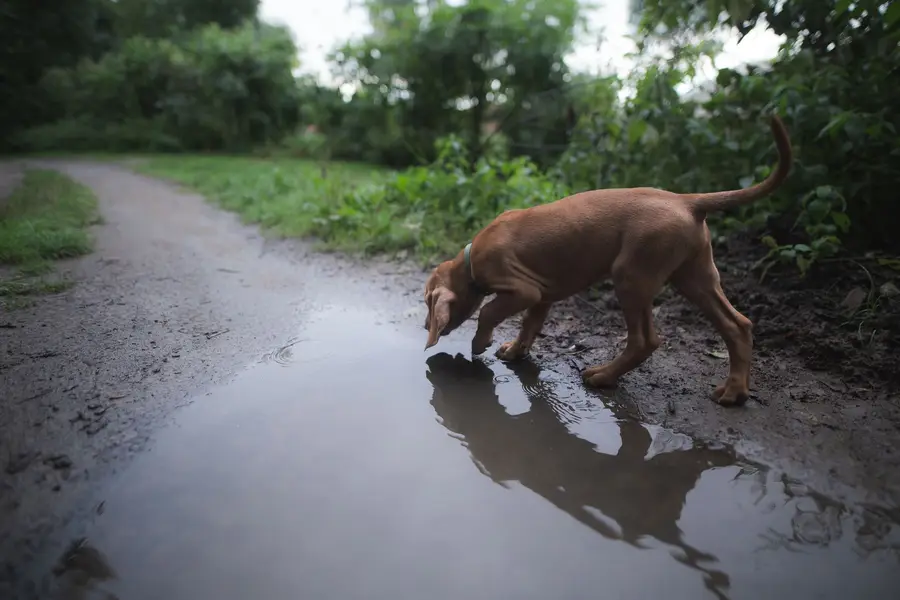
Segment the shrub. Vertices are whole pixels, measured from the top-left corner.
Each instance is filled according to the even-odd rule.
[[[465,147],[458,138],[451,136],[437,142],[437,162],[427,167],[414,167],[394,175],[384,183],[362,187],[334,197],[333,201],[320,204],[319,213],[314,220],[314,234],[337,247],[354,247],[370,253],[401,250],[411,251],[426,259],[453,255],[481,228],[503,211],[537,205],[558,199],[568,193],[567,189],[557,178],[541,173],[532,162],[522,157],[508,162],[482,157],[471,170]]]

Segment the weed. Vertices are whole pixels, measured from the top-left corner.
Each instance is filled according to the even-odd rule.
[[[55,171],[47,170],[28,170],[21,183],[0,206],[0,263],[17,267],[15,276],[0,279],[0,293],[5,309],[13,308],[22,303],[12,298],[63,291],[71,285],[69,281],[49,280],[42,278],[53,270],[51,261],[83,255],[91,251],[93,242],[87,228],[100,220],[95,196],[88,188]]]
[[[333,247],[376,253],[394,251],[410,251],[426,261],[455,254],[476,232],[503,211],[546,203],[566,195],[567,188],[556,179],[542,172],[530,161],[523,157],[508,161],[483,157],[471,168],[465,148],[461,141],[452,136],[438,141],[438,160],[428,167],[415,167],[397,174],[380,184],[354,189],[329,202],[319,204],[319,210],[313,222],[313,232]]]
[[[47,170],[29,170],[25,174],[21,184],[0,207],[0,263],[10,265],[25,265],[28,270],[40,269],[39,263],[82,255],[91,251],[93,241],[86,227],[99,222],[96,199],[90,190],[58,172]]]
[[[331,206],[337,206],[341,197],[365,184],[379,181],[386,173],[383,169],[359,164],[331,163],[325,168],[317,162],[288,159],[265,160],[256,158],[223,156],[189,156],[169,157],[150,157],[132,168],[147,174],[162,177],[181,184],[202,194],[222,207],[238,214],[244,222],[258,224],[277,235],[285,237],[303,237],[315,234],[317,229],[314,220]]]

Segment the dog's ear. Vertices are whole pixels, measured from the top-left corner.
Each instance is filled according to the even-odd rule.
[[[424,296],[425,305],[426,303],[427,312],[424,323],[424,329],[429,330],[430,326],[432,311],[432,299],[433,291],[427,289]]]
[[[429,316],[428,325],[428,339],[425,348],[426,350],[437,343],[443,330],[448,326],[450,319],[451,304],[455,299],[455,295],[447,287],[437,287],[428,297]]]

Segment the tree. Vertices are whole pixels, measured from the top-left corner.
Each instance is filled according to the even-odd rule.
[[[291,72],[297,65],[297,48],[286,28],[251,22],[227,31],[212,23],[169,40],[135,36],[122,41],[117,49],[96,60],[82,60],[74,67],[49,69],[39,83],[38,93],[55,113],[56,120],[28,130],[15,138],[24,149],[45,150],[64,148],[72,150],[210,150],[248,151],[292,133],[300,118],[300,89]]]
[[[485,127],[489,120],[497,121],[502,130],[514,117],[519,124],[540,119],[538,95],[560,92],[567,77],[563,56],[570,49],[577,26],[581,25],[578,0],[475,0],[453,5],[441,0],[422,3],[411,0],[366,0],[374,33],[344,46],[334,56],[340,76],[385,106],[398,106],[400,128],[413,156],[428,159],[433,158],[436,138],[463,130],[473,163],[484,153]],[[565,107],[558,107],[549,120],[558,127],[565,118]],[[514,143],[528,133],[520,127],[506,130]]]
[[[214,23],[224,29],[238,28],[244,21],[256,19],[259,0],[117,0],[117,33],[123,38],[139,35],[154,38],[170,37],[178,32],[188,31]]]
[[[44,115],[40,99],[35,97],[34,88],[45,71],[54,66],[72,66],[83,57],[96,57],[111,47],[114,16],[112,3],[108,0],[72,0],[62,3],[53,10],[48,10],[37,3],[26,0],[11,0],[0,7],[0,37],[4,40],[0,56],[0,133],[0,149],[6,142],[7,136],[15,130],[39,121]]]

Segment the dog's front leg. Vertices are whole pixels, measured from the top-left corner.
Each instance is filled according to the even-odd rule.
[[[477,329],[472,342],[472,355],[481,355],[493,342],[493,333],[495,328],[506,319],[536,304],[540,297],[538,290],[517,291],[511,292],[500,292],[480,310]]]
[[[620,377],[643,363],[661,344],[653,323],[652,300],[657,290],[655,286],[643,285],[621,280],[616,286],[616,293],[623,311],[627,328],[627,339],[625,349],[609,363],[589,368],[582,373],[584,381],[592,386],[604,388],[616,386]]]
[[[497,357],[504,361],[513,361],[527,356],[537,336],[540,332],[548,315],[552,303],[541,302],[530,307],[523,319],[520,331],[515,340],[502,344],[496,353]]]

